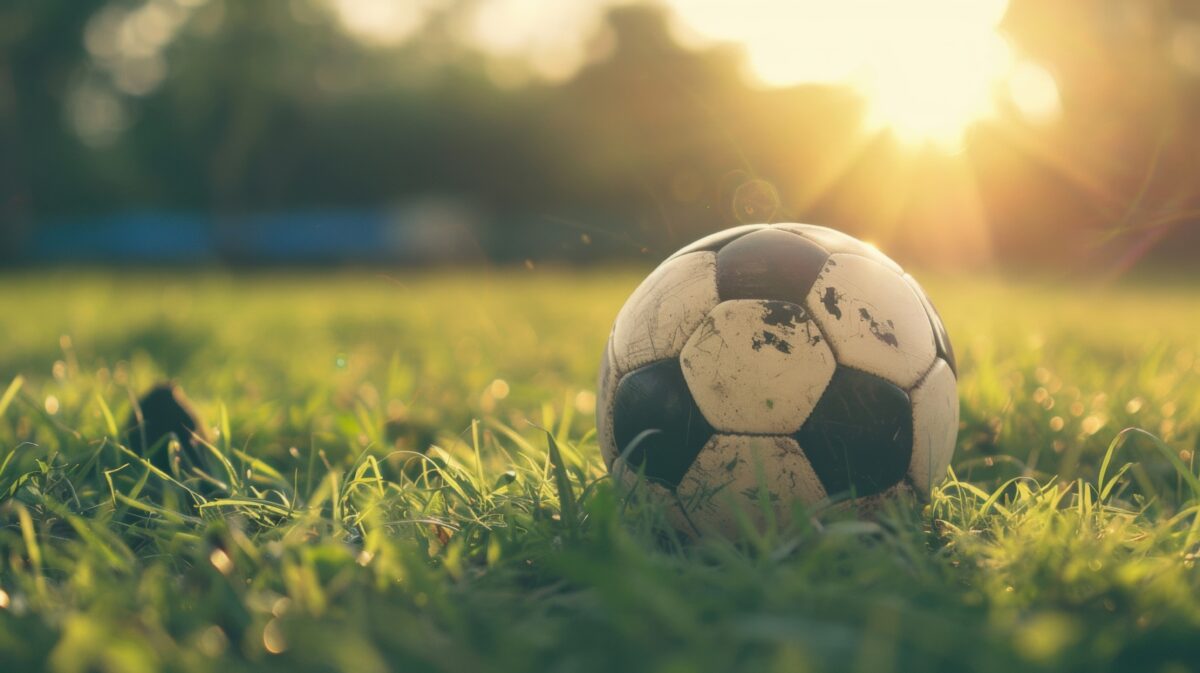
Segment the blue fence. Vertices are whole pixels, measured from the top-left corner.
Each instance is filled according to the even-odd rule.
[[[478,260],[484,252],[478,236],[480,216],[472,210],[454,203],[429,202],[392,209],[304,211],[223,216],[176,212],[146,211],[39,223],[18,239],[19,253],[10,257],[29,262],[170,264],[220,261],[289,264],[360,262],[373,263],[441,263]]]

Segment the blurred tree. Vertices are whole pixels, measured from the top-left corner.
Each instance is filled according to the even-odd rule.
[[[863,104],[846,88],[812,85],[772,90],[747,84],[742,55],[733,45],[692,51],[678,46],[661,7],[629,4],[609,11],[590,64],[565,83],[497,79],[493,63],[461,41],[460,23],[474,3],[463,0],[441,4],[418,35],[394,47],[363,43],[342,30],[324,1],[255,2],[159,0],[16,0],[0,7],[0,254],[12,257],[35,226],[62,218],[141,210],[200,212],[229,227],[223,216],[249,212],[381,207],[435,194],[461,199],[489,216],[484,246],[500,259],[661,254],[707,231],[739,222],[795,219],[835,225],[884,245],[902,258],[974,265],[988,259],[1048,264],[1103,264],[1117,272],[1145,254],[1185,256],[1200,250],[1195,224],[1200,201],[1194,178],[1200,167],[1200,23],[1189,5],[1168,2],[1052,3],[1014,0],[1004,25],[1026,51],[1053,71],[1060,85],[1064,116],[1051,126],[1030,126],[1012,106],[1001,119],[974,127],[962,157],[902,146],[890,133],[865,131]]]
[[[79,157],[69,152],[59,122],[62,118],[62,93],[71,71],[85,57],[80,37],[83,24],[101,3],[82,0],[17,0],[0,7],[0,259],[18,250],[37,211],[37,191],[60,179],[59,175],[75,173],[65,182],[77,191],[86,177],[75,172]]]

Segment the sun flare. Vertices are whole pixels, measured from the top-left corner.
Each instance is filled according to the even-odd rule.
[[[674,36],[685,45],[703,47],[718,43],[732,43],[744,50],[749,78],[764,86],[779,87],[810,83],[849,86],[864,99],[867,124],[870,131],[887,130],[909,145],[930,145],[952,152],[960,150],[968,127],[998,114],[1001,100],[1030,124],[1054,122],[1060,111],[1059,91],[1051,73],[1016,53],[1000,28],[1010,0],[738,0],[658,0],[672,10]],[[557,82],[571,77],[587,60],[587,51],[606,10],[626,0],[582,0],[565,3],[547,3],[542,0],[486,0],[475,5],[460,30],[467,42],[498,61],[523,60],[533,73]],[[365,43],[387,46],[412,38],[435,11],[450,4],[445,0],[323,0],[333,8],[343,27]]]
[[[1007,0],[912,0],[902,3],[886,0],[749,0],[736,4],[707,0],[669,0],[679,19],[678,31],[685,41],[731,41],[743,46],[753,77],[768,86],[784,86],[805,83],[845,84],[855,89],[866,102],[868,123],[874,128],[888,128],[903,140],[917,144],[931,143],[945,149],[959,149],[968,126],[997,113],[997,100],[1012,99],[1019,112],[1045,122],[1057,111],[1057,91],[1052,77],[1037,66],[1019,59],[998,28],[1008,6]]]

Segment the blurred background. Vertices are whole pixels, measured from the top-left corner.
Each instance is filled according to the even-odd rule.
[[[664,0],[637,2],[602,0],[9,0],[0,6],[0,264],[93,263],[137,264],[529,264],[660,258],[701,234],[742,222],[801,221],[833,226],[869,240],[904,262],[939,269],[1017,268],[1113,278],[1134,271],[1191,269],[1200,247],[1200,3],[1178,0],[907,0]]]

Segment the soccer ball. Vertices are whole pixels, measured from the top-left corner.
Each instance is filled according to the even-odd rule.
[[[622,484],[645,487],[669,503],[673,523],[687,531],[738,535],[747,522],[761,529],[770,517],[786,525],[797,501],[805,506],[847,502],[869,509],[905,491],[927,498],[932,485],[945,474],[955,446],[959,419],[955,358],[942,321],[918,283],[878,249],[830,228],[801,224],[743,225],[711,235],[679,250],[654,270],[633,293],[617,316],[602,359],[597,406],[598,439],[607,467]]]

